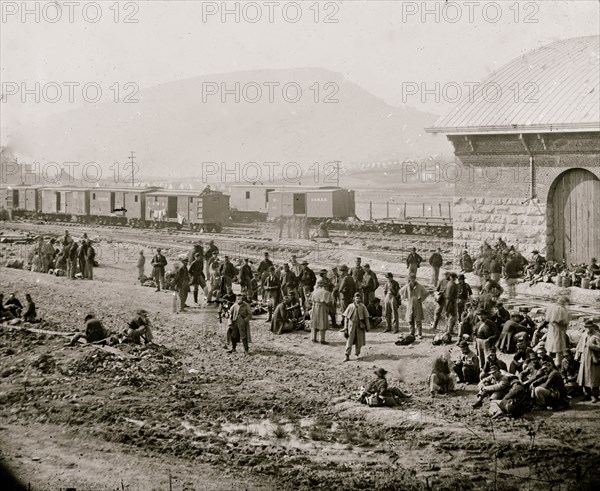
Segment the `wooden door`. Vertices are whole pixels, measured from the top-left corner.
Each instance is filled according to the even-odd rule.
[[[589,171],[581,169],[573,169],[561,175],[555,185],[552,202],[554,213],[554,259],[558,261],[566,260],[568,264],[575,263],[589,263],[591,257],[600,257],[600,180]]]

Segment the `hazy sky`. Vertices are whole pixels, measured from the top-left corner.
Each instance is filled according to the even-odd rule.
[[[102,100],[113,98],[119,86],[121,98],[133,89],[124,86],[129,82],[140,88],[194,76],[243,70],[315,66],[336,71],[392,104],[409,104],[441,115],[451,106],[429,94],[424,102],[419,95],[403,96],[403,83],[436,84],[476,82],[515,57],[556,40],[599,33],[600,3],[596,0],[465,2],[428,2],[416,1],[270,2],[141,1],[131,2],[27,2],[2,0],[2,9],[0,62],[4,96],[1,105],[2,143],[6,142],[15,126],[84,104],[80,87],[93,81],[102,89]],[[53,83],[64,88],[57,102],[36,102],[33,93],[22,102],[22,88],[35,89],[35,82],[40,82],[39,95],[57,98]],[[73,84],[74,103],[69,102],[68,83]],[[221,15],[225,6],[240,15]],[[32,12],[24,16],[24,4]],[[127,16],[138,23],[124,22]],[[262,18],[252,23],[260,11]],[[61,5],[60,18],[56,5]]]

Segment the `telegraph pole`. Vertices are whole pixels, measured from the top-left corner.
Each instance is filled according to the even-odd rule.
[[[133,188],[135,184],[135,156],[134,151],[131,151],[130,154],[129,159],[131,166],[131,182]]]

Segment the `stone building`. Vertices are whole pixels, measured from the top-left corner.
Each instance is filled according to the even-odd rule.
[[[491,244],[500,237],[527,253],[536,248],[550,259],[581,263],[589,261],[592,256],[600,258],[600,36],[591,36],[556,42],[533,51],[507,64],[470,91],[449,114],[439,119],[427,132],[446,134],[454,147],[455,161],[443,170],[442,177],[455,183],[454,212],[454,234],[455,252],[464,247],[477,248],[484,239]]]

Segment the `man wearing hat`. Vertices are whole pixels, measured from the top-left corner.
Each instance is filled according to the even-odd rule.
[[[425,288],[417,282],[415,274],[409,274],[408,280],[408,284],[400,289],[400,297],[404,302],[406,306],[406,315],[405,320],[410,324],[410,334],[415,336],[415,327],[417,330],[417,338],[422,339],[422,322],[424,318],[423,309],[423,301],[428,297],[429,293],[426,288]]]
[[[457,313],[458,321],[462,320],[465,308],[473,294],[472,290],[469,284],[465,280],[465,275],[463,274],[458,275],[457,290]]]
[[[239,281],[241,288],[242,292],[247,292],[252,293],[252,280],[253,276],[252,269],[249,263],[249,259],[245,257],[244,263],[240,269],[239,274]]]
[[[280,274],[281,288],[282,292],[284,296],[290,294],[291,290],[296,290],[298,285],[297,278],[294,272],[290,269],[290,265],[287,263],[283,263],[283,269]]]
[[[510,388],[510,382],[508,377],[502,374],[500,368],[496,365],[492,366],[490,375],[481,380],[479,384],[479,391],[476,402],[473,404],[473,408],[478,408],[482,406],[483,400],[486,396],[493,400],[500,400],[507,394]]]
[[[409,274],[414,272],[415,276],[419,267],[423,260],[421,256],[416,252],[416,248],[412,246],[411,251],[407,257],[406,262]]]
[[[221,294],[220,290],[221,284],[221,279],[219,271],[221,267],[221,263],[219,260],[217,251],[214,251],[212,256],[207,263],[208,274],[209,282],[207,300],[208,303],[212,302],[213,295],[220,299]]]
[[[264,258],[259,264],[257,270],[260,276],[259,279],[259,285],[261,297],[264,303],[266,299],[264,288],[264,282],[269,273],[269,269],[273,264],[269,257],[269,253],[265,251],[264,254]]]
[[[496,347],[492,345],[488,349],[487,354],[487,358],[485,362],[482,366],[482,369],[480,373],[480,380],[483,379],[491,374],[491,370],[493,366],[499,367],[502,372],[507,372],[507,368],[506,363],[497,357],[497,352]]]
[[[363,280],[365,272],[363,267],[361,263],[362,263],[362,257],[357,257],[355,261],[355,266],[351,269],[350,274],[353,278],[355,283],[356,291],[363,294],[362,285],[363,287]],[[365,305],[369,304],[365,297]]]
[[[352,304],[354,296],[356,292],[356,285],[353,277],[349,275],[349,268],[344,264],[339,267],[340,277],[338,288],[341,308],[342,313],[346,311],[347,307]],[[342,329],[345,326],[344,321],[345,323],[344,317],[342,317]]]
[[[233,277],[234,279],[237,273],[235,266],[230,262],[229,256],[225,256],[224,261],[221,265],[219,269],[219,273],[221,277],[221,282],[220,291],[221,295],[225,293],[228,287],[232,285]]]
[[[186,306],[187,308],[186,301],[190,290],[189,286],[190,282],[188,270],[188,262],[187,257],[182,259],[181,258],[182,266],[178,268],[175,274],[174,281],[175,290],[178,292],[180,303],[180,311],[184,313]]]
[[[369,264],[365,264],[363,268],[364,268],[364,274],[362,280],[362,291],[365,301],[365,305],[371,305],[375,296],[375,292],[379,286],[379,282],[375,273],[371,269]]]
[[[545,376],[537,386],[533,390],[534,397],[537,405],[541,407],[546,407],[549,409],[556,409],[568,407],[567,392],[563,379],[559,371],[549,359],[542,363],[542,369],[544,372]]]
[[[509,373],[514,374],[519,374],[523,370],[526,363],[529,357],[534,351],[528,346],[526,341],[522,340],[517,342],[516,347],[516,351],[509,367]]]
[[[454,364],[454,370],[458,377],[459,382],[469,384],[479,382],[479,362],[476,354],[471,350],[467,341],[461,340],[459,346],[461,353],[458,359]]]
[[[265,292],[268,312],[268,317],[267,322],[271,322],[274,309],[279,304],[279,300],[281,291],[281,284],[279,276],[275,272],[275,267],[270,265],[268,275],[263,284],[264,292]]]
[[[467,250],[465,249],[462,253],[460,260],[460,263],[461,271],[468,273],[473,271],[473,261]]]
[[[600,329],[597,323],[598,319],[588,319],[585,323],[586,333],[581,337],[576,350],[576,359],[580,361],[580,366],[577,378],[577,383],[582,387],[586,394],[584,400],[593,400],[594,403],[600,402]]]
[[[477,316],[478,320],[475,326],[474,330],[476,353],[481,366],[484,366],[486,361],[486,354],[490,347],[494,345],[499,336],[499,333],[496,324],[489,319],[487,312],[483,309],[477,309]]]
[[[298,290],[299,297],[301,301],[303,314],[306,316],[311,307],[311,298],[316,282],[316,274],[308,267],[309,263],[305,259],[301,264],[300,274],[298,280],[299,285]]]
[[[454,328],[457,318],[457,312],[458,290],[456,283],[457,276],[456,273],[451,272],[446,274],[447,281],[443,291],[442,302],[436,310],[433,325],[433,330],[436,330],[442,314],[446,317],[447,326],[445,331],[449,334],[454,334]]]
[[[152,259],[151,264],[153,268],[153,278],[157,288],[156,291],[160,291],[162,285],[164,289],[165,277],[165,266],[167,265],[167,261],[165,257],[162,253],[160,248],[156,248],[156,253]]]
[[[312,295],[312,311],[310,321],[311,321],[312,341],[314,343],[320,342],[322,344],[327,344],[325,337],[329,322],[328,318],[329,318],[333,302],[333,297],[331,292],[326,288],[326,284],[321,278],[316,284],[316,288]]]
[[[392,331],[395,333],[399,332],[399,322],[398,313],[400,294],[400,287],[397,281],[393,279],[393,274],[389,271],[386,275],[386,283],[384,286],[384,308],[386,320],[386,328],[383,332],[388,332]]]
[[[360,402],[366,402],[366,398],[370,396],[375,396],[379,398],[383,398],[385,393],[388,388],[388,383],[386,377],[388,372],[383,368],[377,368],[374,372],[377,377],[369,382],[360,398]]]

